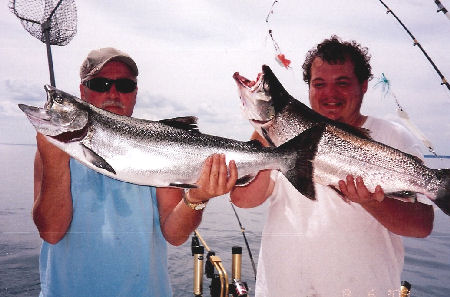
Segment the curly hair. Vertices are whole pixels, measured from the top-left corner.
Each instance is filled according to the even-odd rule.
[[[303,80],[309,85],[311,77],[311,67],[314,59],[318,57],[330,64],[343,64],[348,58],[354,63],[354,72],[360,83],[364,82],[366,80],[370,80],[373,76],[371,72],[370,58],[371,58],[367,47],[363,47],[355,41],[342,41],[337,35],[332,35],[330,39],[325,39],[315,47],[308,51],[304,62],[302,66],[303,70]]]

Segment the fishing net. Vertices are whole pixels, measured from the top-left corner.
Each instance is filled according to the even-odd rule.
[[[19,18],[22,25],[31,35],[45,43],[50,43],[48,44],[63,46],[69,43],[76,33],[77,29],[77,19],[76,8],[74,0],[10,0],[9,5],[10,10]]]
[[[77,21],[76,7],[73,0],[10,0],[9,5],[10,10],[18,17],[22,25],[31,35],[45,43],[47,48],[47,54],[50,76],[50,82],[52,86],[56,86],[53,68],[53,64],[51,50],[51,45],[63,46],[69,43],[76,33]]]

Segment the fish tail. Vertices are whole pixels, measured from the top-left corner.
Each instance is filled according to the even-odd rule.
[[[315,200],[315,189],[313,179],[313,166],[312,162],[317,152],[317,148],[325,128],[325,125],[318,125],[305,131],[289,141],[280,146],[279,149],[290,152],[291,164],[288,169],[282,172],[292,185],[303,195],[312,200]]]
[[[437,171],[438,178],[442,181],[442,187],[438,190],[436,198],[434,202],[444,213],[450,216],[450,169],[441,169]]]

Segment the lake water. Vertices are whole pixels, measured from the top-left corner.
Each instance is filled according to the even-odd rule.
[[[32,195],[32,170],[35,146],[29,145],[8,145],[0,144],[0,296],[39,296],[39,283],[38,257],[41,241],[31,219]],[[405,266],[402,279],[410,282],[413,287],[411,296],[422,297],[450,297],[450,217],[443,214],[440,210],[436,210],[434,231],[430,236],[424,239],[405,238]],[[207,207],[199,232],[211,249],[221,258],[228,273],[231,274],[231,246],[240,245],[243,249],[242,279],[248,282],[251,291],[254,287],[254,277],[251,264],[239,226],[227,196],[212,200]],[[179,247],[169,246],[169,271],[175,296],[192,296],[193,263],[189,241]],[[254,259],[258,259],[260,236],[265,218],[266,205],[248,210],[236,209],[244,226]],[[427,160],[431,167],[450,167],[449,161]],[[204,279],[204,296],[209,296],[208,292],[209,280]]]

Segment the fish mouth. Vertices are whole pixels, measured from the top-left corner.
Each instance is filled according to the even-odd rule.
[[[253,81],[239,74],[239,72],[235,72],[233,75],[234,80],[238,83],[238,85],[250,90],[252,92],[256,90],[262,81],[263,79],[263,74],[262,72],[258,74],[256,79],[257,80]]]
[[[250,119],[250,121],[254,124],[259,126],[263,126],[268,123],[272,121],[274,117],[269,118],[271,119],[266,120],[262,120]]]
[[[272,98],[270,94],[269,87],[266,83],[265,78],[265,69],[263,65],[262,72],[258,73],[256,80],[251,80],[241,75],[237,72],[234,73],[233,77],[238,87],[241,101],[241,109],[246,117],[254,127],[260,127],[272,121],[275,116],[275,110],[273,104]]]
[[[29,120],[38,132],[51,137],[57,136],[66,132],[75,132],[83,129],[87,126],[88,120],[88,115],[85,111],[64,112],[31,106],[23,104],[18,104],[19,108],[23,111]]]
[[[26,115],[32,122],[50,122],[51,117],[48,113],[46,109],[36,107],[23,104],[18,104],[18,106]]]

